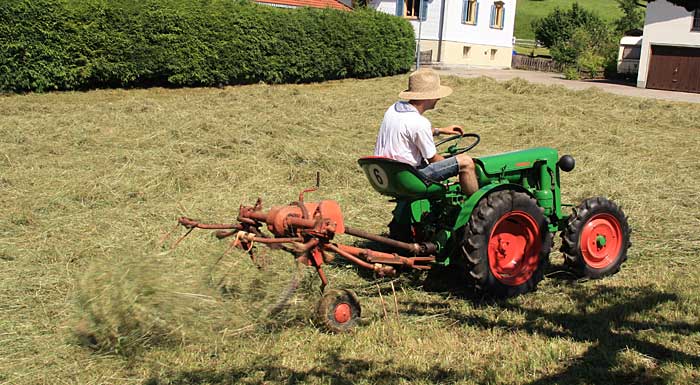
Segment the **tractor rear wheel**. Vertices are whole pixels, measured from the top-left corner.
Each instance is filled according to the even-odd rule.
[[[532,197],[522,192],[507,190],[492,193],[479,202],[466,226],[462,249],[468,272],[477,288],[488,294],[499,297],[511,297],[535,290],[538,283],[542,280],[544,267],[548,264],[552,243],[552,235],[549,231],[549,222],[542,209]]]
[[[614,202],[602,197],[595,197],[584,200],[569,217],[566,229],[561,233],[562,241],[561,251],[565,257],[565,264],[572,268],[578,276],[596,279],[617,273],[621,265],[627,258],[627,249],[631,246],[630,237],[631,232],[625,214]]]
[[[324,294],[317,305],[316,314],[317,320],[326,330],[336,333],[341,333],[350,331],[356,324],[361,315],[361,308],[356,295],[352,290],[330,290]]]

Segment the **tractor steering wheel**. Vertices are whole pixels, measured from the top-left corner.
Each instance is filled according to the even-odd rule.
[[[480,141],[480,136],[475,133],[465,133],[451,136],[440,141],[436,143],[436,148],[446,143],[451,142],[456,140],[458,142],[451,145],[444,151],[440,154],[446,157],[450,157],[458,155],[468,151],[472,149],[478,145]],[[474,138],[473,142],[468,145],[464,147],[459,147],[459,141],[464,137]]]

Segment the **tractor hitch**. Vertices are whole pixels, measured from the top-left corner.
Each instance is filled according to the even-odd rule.
[[[321,291],[327,286],[328,280],[321,266],[332,259],[329,252],[339,256],[356,265],[373,271],[380,276],[396,276],[400,269],[408,268],[422,270],[429,270],[435,261],[436,244],[430,242],[414,243],[403,242],[346,226],[339,204],[335,201],[330,200],[308,203],[303,202],[303,194],[316,189],[306,189],[300,195],[298,201],[285,206],[274,206],[267,211],[263,210],[262,202],[259,198],[254,206],[240,206],[236,223],[203,223],[187,217],[178,218],[179,224],[188,230],[175,244],[176,245],[195,229],[216,230],[215,236],[220,239],[234,237],[228,249],[237,248],[247,251],[253,260],[255,260],[253,249],[254,243],[260,243],[272,248],[282,249],[292,254],[298,262],[314,267],[321,280]],[[383,244],[398,251],[393,253],[345,245],[334,241],[336,234],[345,234]]]

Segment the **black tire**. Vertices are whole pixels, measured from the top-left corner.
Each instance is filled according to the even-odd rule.
[[[335,333],[342,333],[350,331],[357,323],[361,315],[361,307],[355,293],[350,290],[330,290],[323,295],[318,303],[316,311],[316,318],[320,325],[326,330]]]
[[[466,227],[462,247],[462,251],[469,277],[474,280],[476,288],[489,295],[497,297],[511,297],[535,290],[538,283],[543,279],[544,269],[549,262],[549,255],[552,245],[552,235],[549,231],[549,221],[542,208],[538,206],[536,200],[525,193],[507,190],[494,192],[482,199],[474,210]],[[528,239],[522,247],[509,245],[509,240],[521,235],[521,230],[524,234],[523,239]],[[512,264],[513,273],[502,265]],[[517,257],[521,249],[522,255]]]
[[[568,218],[567,226],[561,233],[562,242],[561,251],[564,255],[566,264],[580,277],[585,277],[596,279],[615,274],[627,259],[627,251],[631,244],[630,238],[631,232],[627,218],[624,213],[614,202],[602,197],[593,197],[583,201]],[[593,234],[597,237],[602,236],[606,241],[602,244],[592,239]],[[583,241],[590,246],[582,247],[582,241]]]

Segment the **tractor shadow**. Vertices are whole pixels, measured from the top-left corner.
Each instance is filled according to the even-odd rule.
[[[569,340],[590,345],[584,353],[558,373],[546,376],[528,383],[534,385],[557,383],[568,384],[607,383],[632,384],[658,384],[670,382],[673,378],[665,378],[661,366],[671,363],[682,366],[700,367],[700,357],[671,348],[662,343],[654,342],[659,340],[676,341],[700,332],[700,324],[669,321],[654,322],[639,320],[650,317],[644,313],[654,313],[662,304],[680,301],[676,294],[655,290],[651,285],[631,288],[596,287],[591,289],[581,286],[565,291],[576,310],[560,309],[556,306],[546,306],[538,307],[531,302],[526,306],[516,299],[499,301],[478,301],[473,304],[482,311],[463,313],[448,304],[440,307],[423,303],[404,303],[408,310],[403,313],[413,316],[423,317],[441,313],[447,318],[447,323],[458,323],[489,331],[495,329],[514,331],[523,331],[534,336],[544,336],[557,340]],[[500,312],[507,311],[525,315],[525,322],[510,322],[499,316],[491,317],[487,302],[493,302]],[[646,364],[631,365],[622,355],[632,353]],[[666,318],[657,314],[655,318]]]
[[[402,283],[413,288],[421,289],[430,293],[447,295],[476,303],[493,303],[499,300],[479,292],[475,287],[473,282],[468,277],[466,272],[456,266],[446,267],[435,265],[431,270],[421,271],[408,268],[400,272],[398,276]],[[574,285],[582,280],[562,264],[552,264],[547,265],[544,271],[545,279],[552,279],[568,285]],[[378,278],[374,272],[368,269],[360,267],[342,258],[335,258],[332,264],[353,270],[356,274],[366,282],[376,282]],[[397,251],[382,243],[366,240],[359,240],[351,245],[356,247],[365,248],[383,252],[392,253]]]
[[[567,383],[574,384],[590,382],[582,379],[610,379],[609,383],[642,383],[646,384],[665,383],[661,370],[656,370],[661,364],[672,363],[696,367],[700,367],[700,357],[682,352],[652,341],[665,334],[672,334],[678,337],[700,332],[700,325],[669,321],[663,322],[639,321],[641,314],[653,311],[664,303],[679,301],[679,297],[672,293],[656,291],[651,285],[638,288],[620,288],[598,287],[590,294],[583,291],[573,292],[575,302],[580,311],[575,313],[534,309],[527,309],[527,332],[545,335],[551,338],[570,338],[576,341],[592,344],[583,355],[561,372],[531,382],[531,384]],[[620,353],[632,350],[650,364],[622,371],[625,366]],[[593,311],[588,311],[588,304],[595,302],[611,304]],[[544,327],[534,321],[541,318],[547,320],[551,327]],[[505,307],[520,310],[519,306],[511,305]],[[654,335],[644,338],[650,331]]]
[[[564,384],[657,384],[673,382],[672,374],[665,374],[662,365],[669,364],[690,367],[700,367],[700,358],[668,347],[658,341],[660,335],[676,340],[680,337],[700,333],[700,326],[681,322],[664,321],[658,322],[638,321],[644,313],[653,312],[665,304],[679,300],[677,295],[656,290],[651,286],[633,288],[599,287],[567,292],[576,310],[562,311],[556,307],[541,309],[519,304],[517,300],[500,303],[498,312],[510,311],[525,315],[525,321],[509,322],[507,317],[491,317],[486,307],[481,311],[464,313],[449,305],[436,307],[413,306],[410,314],[424,316],[439,313],[446,316],[445,322],[451,324],[459,323],[488,332],[499,330],[523,332],[535,336],[588,344],[588,349],[576,359],[563,362],[566,366],[557,373],[545,375],[528,383],[532,385],[559,383]],[[480,383],[495,383],[499,377],[490,378],[487,369],[481,366],[465,365],[456,368],[437,362],[427,369],[416,367],[409,362],[401,360],[400,355],[389,357],[347,358],[338,348],[319,347],[319,353],[312,367],[302,369],[283,362],[284,357],[263,352],[247,363],[221,369],[177,370],[162,372],[146,380],[143,384],[154,385],[166,384],[179,385],[207,383],[213,384],[322,383],[337,385],[364,383],[384,385],[399,383],[458,383],[467,379]],[[648,365],[629,365],[625,360],[625,355],[631,352],[641,357]]]
[[[524,332],[534,336],[544,336],[553,340],[568,340],[589,345],[584,353],[574,360],[567,363],[564,369],[531,382],[531,385],[558,383],[567,384],[612,383],[659,384],[673,381],[672,374],[664,373],[664,366],[669,364],[700,368],[700,357],[670,347],[676,341],[700,332],[700,323],[689,323],[670,320],[658,310],[666,304],[681,301],[675,293],[660,291],[650,285],[638,287],[609,287],[579,279],[562,265],[551,264],[545,271],[545,275],[573,306],[568,308],[515,299],[498,300],[478,293],[468,281],[461,270],[453,268],[437,268],[423,274],[409,275],[403,283],[442,297],[442,300],[400,300],[400,313],[409,317],[442,317],[447,324],[462,324],[485,330],[499,329]],[[524,321],[510,322],[502,317],[490,316],[496,307],[500,313],[506,311],[526,316]],[[456,298],[469,301],[477,311],[463,312],[449,303]],[[358,247],[376,248],[378,244],[367,242]],[[373,275],[364,273],[358,268],[358,275],[366,277]]]

